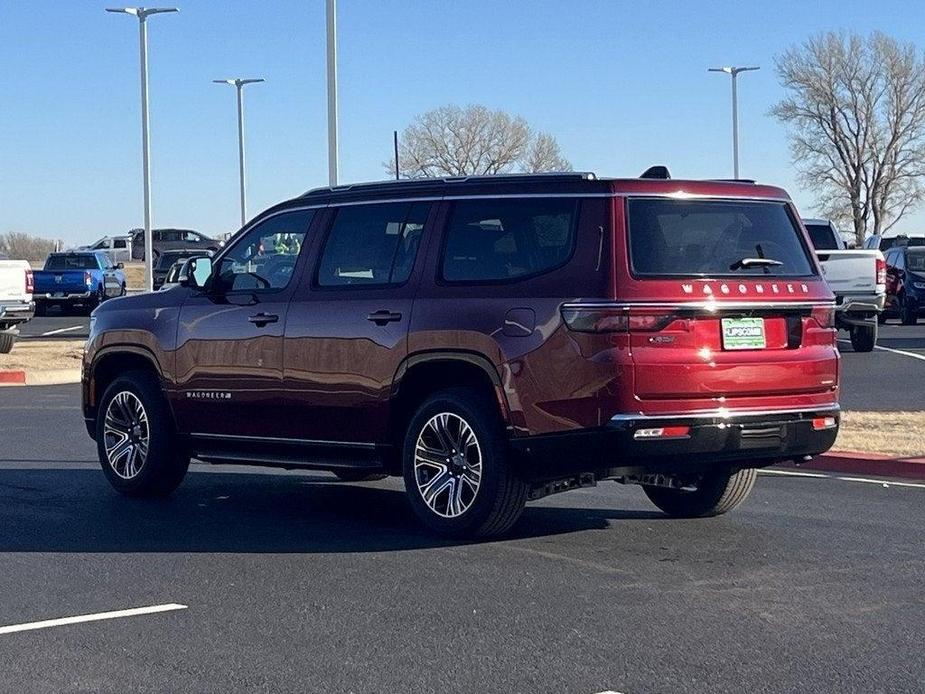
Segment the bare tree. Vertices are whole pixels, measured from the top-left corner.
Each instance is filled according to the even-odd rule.
[[[791,152],[802,182],[817,193],[819,210],[852,228],[860,244],[868,233],[883,234],[925,198],[925,63],[913,44],[901,44],[884,34],[874,33],[868,37],[830,33],[818,35],[785,53],[776,60],[777,73],[789,95],[772,109],[772,115],[793,127],[790,134]]]
[[[54,252],[60,243],[55,241],[21,232],[9,232],[0,235],[0,252],[8,255],[10,259],[27,260],[33,262],[43,261],[49,253]]]
[[[452,176],[505,173],[517,170],[534,171],[571,170],[571,164],[562,156],[556,139],[545,133],[535,135],[523,118],[499,110],[493,111],[482,105],[470,105],[464,109],[454,105],[447,105],[422,114],[404,130],[400,140],[399,155],[400,174],[404,177]],[[395,163],[393,158],[382,165],[390,173],[395,170]]]
[[[571,171],[572,167],[571,163],[563,157],[557,141],[553,136],[547,133],[538,133],[531,141],[522,160],[522,167],[524,171],[530,172]]]

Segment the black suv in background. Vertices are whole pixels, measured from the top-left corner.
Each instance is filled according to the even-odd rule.
[[[210,251],[215,252],[219,250],[223,243],[216,239],[211,238],[192,230],[168,228],[152,229],[152,246],[155,259],[165,250],[184,249],[196,252]],[[144,230],[136,229],[131,232],[132,238],[132,245],[131,252],[133,260],[145,260],[145,251]]]

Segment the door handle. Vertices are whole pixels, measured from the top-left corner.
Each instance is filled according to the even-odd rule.
[[[395,312],[387,310],[379,310],[368,315],[366,319],[378,325],[383,326],[391,322],[396,322],[402,320],[402,314],[399,312]]]
[[[258,327],[262,327],[268,324],[278,322],[279,318],[278,315],[263,313],[259,313],[249,317],[248,321],[254,324]]]

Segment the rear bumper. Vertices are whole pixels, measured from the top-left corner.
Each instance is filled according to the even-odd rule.
[[[836,322],[839,327],[868,323],[884,310],[885,294],[863,294],[857,295],[843,294],[836,297]]]
[[[37,301],[60,302],[73,302],[78,303],[89,300],[95,294],[89,290],[84,292],[72,293],[65,292],[59,293],[47,293],[35,294],[33,298]]]
[[[10,304],[0,304],[0,329],[7,329],[19,324],[29,321],[34,315],[34,310],[35,306],[34,302],[19,302]]]
[[[530,480],[548,480],[591,472],[601,477],[659,472],[693,472],[720,464],[730,464],[742,467],[761,467],[785,460],[800,459],[825,452],[833,445],[838,432],[839,407],[834,405],[810,409],[759,411],[716,411],[650,417],[637,414],[617,415],[605,427],[540,436],[511,439],[520,476]],[[680,438],[639,440],[636,435],[639,430],[668,426],[688,426],[689,434]],[[834,417],[837,425],[828,429],[814,430],[812,420],[820,417]]]

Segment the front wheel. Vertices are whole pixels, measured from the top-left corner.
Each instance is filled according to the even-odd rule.
[[[852,346],[855,352],[869,352],[873,351],[877,338],[878,326],[875,324],[852,326],[850,330],[850,338]]]
[[[721,470],[703,474],[694,484],[680,488],[644,485],[643,490],[651,501],[661,510],[670,516],[680,518],[710,517],[724,514],[740,505],[748,496],[754,486],[758,471],[752,468],[738,471]]]
[[[467,388],[453,388],[436,393],[425,400],[409,422],[403,446],[403,471],[406,490],[413,510],[428,528],[440,534],[463,538],[482,538],[501,534],[510,529],[522,513],[529,491],[528,485],[515,475],[510,462],[506,437],[495,402],[478,391]]]
[[[106,390],[100,402],[96,424],[96,439],[100,463],[109,482],[118,492],[130,496],[148,497],[168,495],[183,481],[190,462],[190,455],[178,445],[168,405],[156,375],[143,371],[129,371],[117,378]]]
[[[16,339],[16,335],[11,333],[0,333],[0,354],[6,354],[11,352]]]

